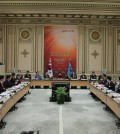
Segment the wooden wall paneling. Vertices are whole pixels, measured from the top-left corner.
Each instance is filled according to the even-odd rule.
[[[86,32],[87,42],[86,40],[87,51],[86,62],[87,60],[86,67],[87,73],[92,73],[90,72],[94,71],[99,74],[102,70],[103,68],[103,52],[104,36],[104,31],[103,27],[97,27],[93,26],[95,27],[90,27],[86,28]]]
[[[0,63],[1,61],[4,65],[4,48],[5,42],[4,44],[5,31],[5,27],[2,25],[0,25]]]
[[[76,62],[77,66],[76,65],[77,69],[76,68],[77,72],[76,70],[77,74],[81,74],[82,71],[84,71],[84,48],[85,50],[84,41],[84,26],[78,26],[78,40],[77,53],[77,64]]]
[[[102,49],[100,45],[95,45],[89,44],[88,50],[89,49],[88,64],[88,71],[90,72],[94,71],[98,73],[100,73],[102,69],[102,65],[101,67],[102,63],[102,55],[101,57],[102,53]]]
[[[28,69],[32,74],[35,70],[35,46],[34,37],[35,35],[34,26],[29,25],[25,26],[23,25],[21,25],[17,27],[18,33],[17,31],[18,35],[17,42],[18,48],[17,46],[18,52],[18,69],[22,70],[24,72],[25,70],[25,73]]]
[[[14,57],[15,59],[14,54],[14,26],[12,25],[7,25],[7,34],[6,49],[7,49],[6,52],[7,58],[6,56],[7,64],[6,62],[7,73],[13,72],[14,66],[14,59],[15,61]]]
[[[44,61],[43,63],[44,59],[44,26],[42,25],[37,25],[36,28],[36,71],[40,71],[39,72],[42,76],[44,69],[43,70],[44,67]]]
[[[15,51],[14,52],[15,57],[14,64],[17,72],[18,66],[18,51],[17,47],[18,49],[17,44],[17,37],[18,39],[17,27],[18,26],[14,25],[14,36],[15,34],[14,39],[14,45],[15,43],[14,48]]]
[[[114,55],[114,49],[113,34],[113,27],[106,27],[106,63],[107,73],[109,74],[113,74],[114,72],[114,61],[113,63]]]
[[[115,44],[114,42],[115,46],[115,59],[114,57],[115,63],[115,72],[116,74],[120,74],[120,27],[116,27],[115,30],[115,42],[114,40]]]

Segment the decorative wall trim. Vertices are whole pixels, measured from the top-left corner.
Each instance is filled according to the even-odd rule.
[[[20,36],[22,40],[28,40],[31,36],[31,32],[27,29],[23,29],[22,31],[21,29]]]
[[[43,75],[44,65],[44,25],[37,25],[35,29],[36,33],[36,37],[35,38],[36,42],[36,46],[35,50],[36,54],[35,52],[36,60],[36,69],[35,67],[36,71],[37,71],[41,72],[39,73]]]
[[[113,38],[114,40],[113,29],[114,31],[113,27],[106,27],[106,52],[105,50],[106,54],[106,63],[107,73],[112,74],[114,73],[114,42]]]
[[[115,69],[115,73],[117,74],[120,74],[120,61],[119,63],[120,57],[120,38],[119,40],[120,36],[120,27],[116,27],[115,29],[115,33],[116,37],[115,39],[115,43],[114,47],[115,46],[114,48],[115,52],[114,53],[115,57],[114,55],[114,59],[115,67],[114,65]]]
[[[7,56],[6,57],[6,62],[7,60],[6,65],[7,71],[8,73],[13,71],[13,69],[15,66],[14,62],[15,64],[15,57],[14,53],[15,55],[14,42],[14,26],[12,25],[8,25],[7,28],[7,37],[6,48],[7,48],[6,52]]]
[[[94,30],[92,31],[91,31],[90,35],[90,39],[95,42],[100,40],[101,36],[100,32],[98,30]]]
[[[19,6],[24,7],[24,6],[31,7],[31,6],[39,8],[39,7],[46,8],[44,7],[48,8],[46,7],[53,8],[53,7],[57,8],[59,7],[64,8],[68,7],[69,8],[73,7],[78,8],[82,7],[89,8],[95,8],[99,9],[100,7],[100,9],[103,8],[109,9],[113,8],[120,9],[120,4],[118,3],[104,3],[100,2],[102,3],[94,2],[95,3],[91,2],[67,2],[63,1],[65,2],[61,1],[63,2],[59,1],[55,2],[56,1],[52,2],[54,1],[49,2],[51,1],[1,1],[0,6],[3,6],[4,8],[8,6],[15,7]]]
[[[90,54],[93,55],[96,60],[96,58],[97,56],[101,54],[97,53],[97,51],[95,49],[94,52]]]
[[[23,52],[20,53],[25,56],[24,57],[24,58],[30,53],[26,51],[28,50],[24,49]]]
[[[12,19],[6,18],[0,18],[0,25],[7,25],[5,24],[12,25],[25,25],[30,24],[28,25],[33,25],[37,24],[35,25],[41,24],[39,25],[43,24],[41,25],[46,24],[44,25],[49,24],[56,25],[54,24],[61,25],[61,24],[68,25],[73,25],[88,26],[96,26],[100,27],[105,26],[119,26],[120,24],[120,20],[111,20],[111,24],[109,24],[107,19],[99,20],[101,19],[86,19],[68,18],[70,19],[66,18],[62,18],[60,21],[60,18],[40,18],[42,19],[38,18],[40,19],[36,18],[11,18]],[[28,29],[25,29],[27,30],[28,30],[28,31],[31,36],[31,31]],[[22,31],[23,30],[26,30],[24,29],[22,29],[21,28],[21,33]],[[98,32],[100,32],[99,29]]]

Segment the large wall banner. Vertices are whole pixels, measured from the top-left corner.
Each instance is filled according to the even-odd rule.
[[[61,26],[45,26],[44,29],[44,72],[47,72],[48,70],[49,59],[51,58],[52,66],[53,73],[54,77],[57,77],[60,71],[65,78],[67,76],[67,72],[69,63],[70,60],[72,64],[72,70],[76,72],[76,58],[77,52],[76,50],[78,42],[78,27],[76,26],[63,26],[59,25]]]

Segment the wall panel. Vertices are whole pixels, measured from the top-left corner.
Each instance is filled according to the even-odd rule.
[[[118,28],[115,28],[115,72],[116,74],[120,74],[120,27],[116,27]]]
[[[43,70],[44,65],[43,60],[44,62],[44,44],[43,40],[44,32],[43,33],[44,29],[43,31],[44,27],[43,25],[39,25],[37,26],[36,27],[36,71],[39,71],[41,75],[42,73],[43,75],[43,72],[44,68]]]
[[[35,28],[34,26],[28,26],[30,25],[26,26],[23,25],[17,27],[17,68],[23,71],[29,70],[30,72],[34,72],[35,68],[35,45],[34,41],[35,31],[34,32]]]
[[[1,61],[4,65],[5,63],[5,58],[4,60],[5,56],[4,58],[5,54],[4,52],[5,46],[5,26],[1,25],[0,26],[0,63]]]
[[[7,28],[7,34],[6,49],[7,49],[6,52],[7,58],[6,56],[7,60],[7,65],[6,63],[7,72],[12,72],[15,66],[14,63],[15,59],[14,58],[14,51],[15,53],[14,48],[14,26],[12,25],[8,25]]]
[[[78,26],[79,31],[78,32],[78,45],[77,49],[78,47],[77,52],[77,67],[76,65],[77,69],[77,72],[78,74],[82,72],[83,70],[84,72],[84,27],[82,26]]]
[[[114,67],[113,69],[114,65],[114,61],[113,63],[114,55],[114,48],[113,35],[114,37],[113,32],[113,27],[107,27],[106,30],[106,63],[107,73],[112,74],[110,73],[114,73]]]
[[[97,72],[95,73],[100,73],[102,71],[103,67],[103,58],[104,50],[103,52],[104,46],[103,48],[104,44],[104,28],[100,27],[95,27],[96,26],[92,27],[87,27],[86,30],[86,48],[85,53],[86,51],[85,55],[86,59],[86,65],[85,63],[86,71],[87,73],[91,73],[93,71]]]

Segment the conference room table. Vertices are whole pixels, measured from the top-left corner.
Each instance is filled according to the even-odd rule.
[[[107,95],[107,106],[116,114],[119,119],[120,119],[120,103],[118,103],[111,97]]]
[[[30,88],[30,83],[29,83],[26,85],[12,96],[4,103],[2,104],[0,104],[0,122],[8,112],[21,98],[26,94],[27,94]]]
[[[94,84],[92,84],[94,83],[90,84],[90,92],[91,92],[96,96],[103,102],[107,105],[105,106],[107,106],[115,113],[118,118],[119,120],[120,118],[120,101],[118,102],[114,100],[116,99],[112,96],[112,92],[111,95],[108,91],[108,93],[103,91],[103,89],[99,88]]]
[[[92,84],[90,84],[90,91],[95,95],[103,102],[106,104],[107,104],[107,94],[106,94],[101,90],[96,87]]]
[[[61,79],[53,79],[49,80],[51,79],[46,80],[48,79],[39,80],[33,79],[30,81],[32,87],[33,86],[47,86],[51,87],[53,82],[59,82],[60,83],[65,82],[69,82],[70,84],[70,86],[78,86],[76,87],[81,86],[89,86],[90,85],[88,80],[78,80],[74,79],[76,80]]]

